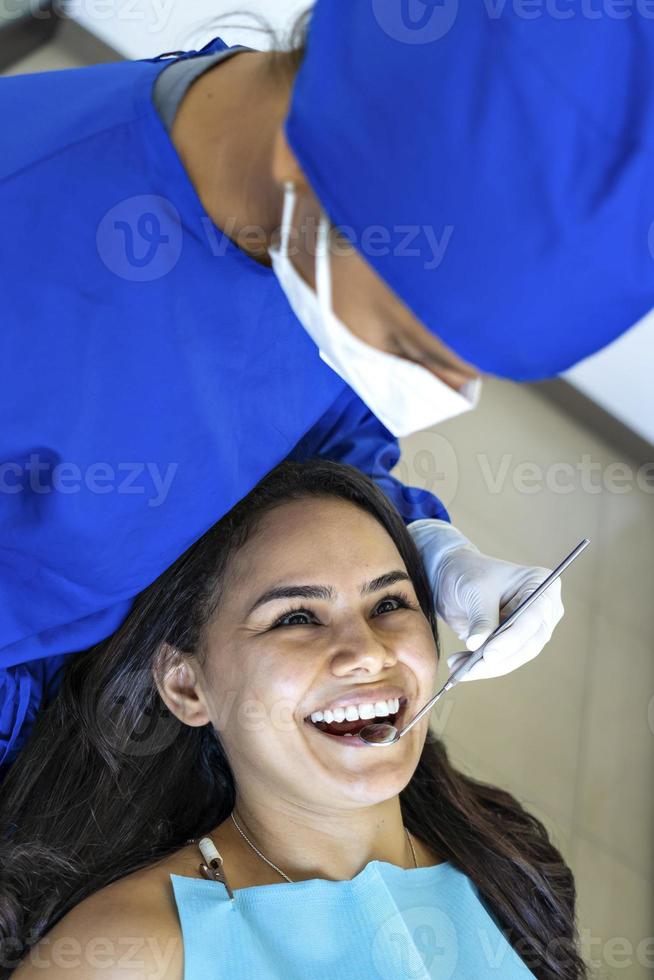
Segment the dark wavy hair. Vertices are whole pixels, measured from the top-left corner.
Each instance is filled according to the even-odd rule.
[[[102,887],[181,848],[188,840],[209,833],[229,817],[235,802],[235,781],[218,733],[211,724],[195,728],[180,723],[166,708],[153,678],[190,655],[204,662],[206,629],[229,582],[229,561],[254,532],[264,515],[290,500],[339,497],[373,516],[392,538],[412,580],[422,610],[431,625],[438,646],[433,597],[415,545],[394,505],[369,478],[350,466],[323,460],[281,463],[137,597],[127,618],[112,636],[67,660],[58,694],[39,718],[4,782],[0,816],[0,976],[7,978],[22,956],[70,909]],[[401,813],[409,830],[473,881],[485,906],[516,951],[539,980],[574,980],[588,976],[577,946],[574,878],[541,822],[507,792],[462,774],[450,764],[445,745],[429,730],[415,773],[400,794]]]

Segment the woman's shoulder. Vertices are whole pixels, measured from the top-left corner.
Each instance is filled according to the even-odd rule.
[[[146,867],[133,872],[105,886],[84,899],[57,922],[26,955],[12,975],[15,980],[36,980],[43,977],[46,966],[48,980],[145,980],[154,976],[161,980],[183,980],[184,959],[182,933],[170,878],[170,873],[198,877],[200,860],[196,845],[189,845]]]

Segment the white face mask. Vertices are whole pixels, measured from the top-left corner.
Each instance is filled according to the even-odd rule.
[[[331,278],[328,245],[329,222],[323,211],[320,217],[315,271],[317,292],[313,291],[295,269],[288,255],[288,240],[295,198],[295,187],[289,180],[285,186],[280,248],[268,248],[274,272],[294,312],[318,347],[320,356],[359,396],[394,436],[401,437],[423,429],[474,408],[479,400],[482,379],[468,380],[460,391],[456,391],[422,366],[376,348],[359,339],[336,317],[331,305]]]

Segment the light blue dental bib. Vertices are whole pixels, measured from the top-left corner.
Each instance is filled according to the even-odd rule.
[[[459,980],[522,980],[534,976],[510,945],[482,903],[474,883],[447,861],[431,867],[404,869],[384,861],[372,860],[352,880],[336,881],[316,879],[235,889],[232,902],[223,883],[170,874],[182,928],[184,947],[184,980],[335,980]]]

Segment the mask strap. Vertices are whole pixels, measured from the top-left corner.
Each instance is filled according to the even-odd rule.
[[[285,189],[281,228],[281,254],[288,257],[288,241],[296,196],[295,186],[293,181],[288,180],[283,183]]]
[[[316,290],[321,309],[331,311],[332,307],[332,293],[331,274],[329,254],[329,223],[326,214],[322,211],[318,225],[316,258],[315,267]]]

